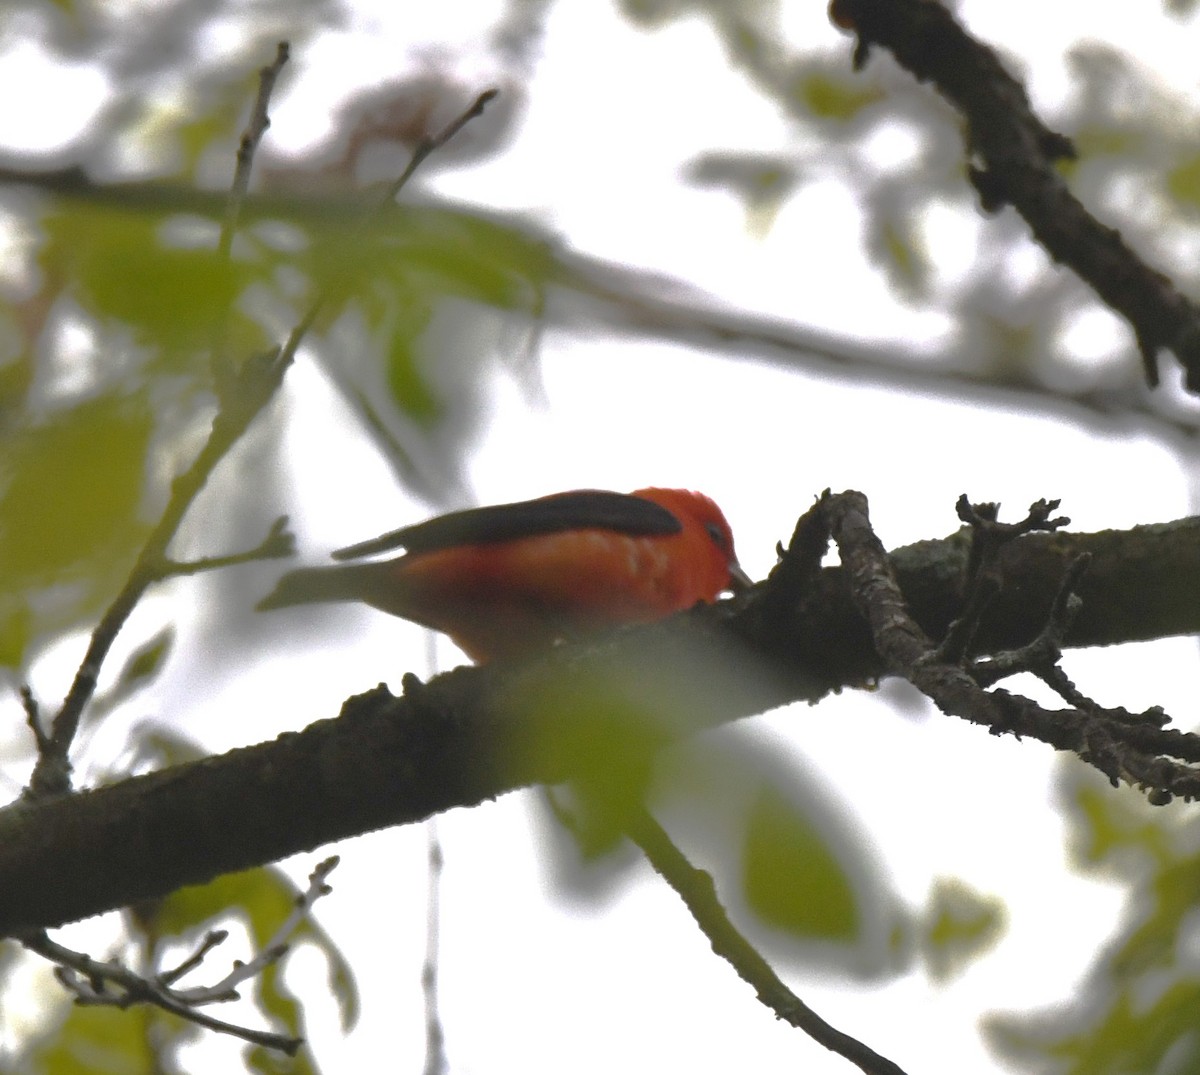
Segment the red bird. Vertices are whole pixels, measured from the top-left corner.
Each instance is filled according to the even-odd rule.
[[[730,526],[716,503],[698,492],[647,487],[630,494],[593,490],[566,492],[517,503],[453,512],[332,553],[335,560],[346,560],[404,548],[405,554],[391,560],[317,568],[303,568],[285,574],[257,608],[270,609],[317,601],[359,601],[447,634],[477,663],[525,654],[563,639],[617,625],[652,621],[750,583],[736,560]]]

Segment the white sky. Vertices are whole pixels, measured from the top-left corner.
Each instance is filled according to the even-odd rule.
[[[895,545],[952,531],[954,498],[999,499],[1014,516],[1038,496],[1059,496],[1080,530],[1168,520],[1188,512],[1186,481],[1171,453],[1135,432],[1100,440],[1072,426],[870,389],[858,389],[662,345],[549,335],[543,347],[547,408],[532,412],[513,383],[499,384],[494,415],[471,471],[479,498],[490,503],[572,486],[692,485],[713,494],[733,523],[744,567],[760,577],[811,497],[825,487],[863,489],[884,543]],[[650,35],[631,30],[601,3],[558,4],[516,144],[487,166],[439,176],[442,193],[542,214],[580,251],[675,274],[737,305],[849,332],[862,332],[863,310],[880,339],[937,334],[938,319],[897,305],[878,276],[864,276],[857,205],[838,185],[819,182],[785,208],[765,240],[747,234],[743,209],[729,196],[680,186],[679,167],[702,146],[767,150],[785,143],[785,125],[723,62],[706,25],[696,19]],[[447,856],[442,913],[443,1014],[453,1075],[745,1070],[847,1073],[853,1068],[774,1020],[709,949],[672,893],[645,875],[602,907],[584,912],[553,896],[524,794],[439,819]],[[878,697],[855,693],[755,720],[755,727],[845,791],[901,896],[920,906],[935,875],[952,875],[1008,900],[1012,926],[999,948],[945,988],[930,986],[919,970],[885,986],[850,991],[788,969],[789,981],[822,1015],[918,1075],[999,1070],[972,1028],[979,1010],[1034,1008],[1066,997],[1119,910],[1112,890],[1065,873],[1061,826],[1047,799],[1054,758],[1047,747],[997,738],[945,718],[901,716]],[[364,1010],[359,1029],[344,1043],[319,999],[308,1006],[317,1057],[326,1071],[376,1069],[382,1053],[396,1071],[414,1070],[424,1051],[419,976],[424,941],[425,835],[414,827],[348,841],[319,916],[359,971]],[[424,667],[420,631],[370,613],[329,611],[328,636],[306,636],[293,652],[231,684],[196,668],[163,685],[159,706],[215,748],[256,741],[285,729],[246,721],[258,690],[291,690],[295,724],[332,714],[346,694]],[[309,556],[404,523],[423,511],[359,445],[331,459],[326,434],[337,425],[321,378],[303,361],[288,378],[301,501],[291,505]],[[297,59],[314,72],[272,112],[275,145],[298,150],[320,133],[321,97],[394,70],[411,39],[470,40],[480,4],[446,2],[399,15],[386,3]],[[1066,87],[1060,51],[1083,31],[1131,47],[1131,22],[1122,5],[971,2],[961,8],[968,25],[989,40],[1018,44],[1029,61],[1035,104],[1053,103]],[[1070,657],[1069,668],[1084,688],[1110,704],[1163,704],[1186,726],[1195,715],[1182,667],[1195,668],[1194,644],[1185,640]],[[1143,14],[1136,26],[1163,76],[1194,92],[1194,40],[1164,19]],[[787,6],[794,38],[851,48],[824,20],[825,4]],[[38,668],[40,692],[53,698],[71,654]],[[25,78],[20,52],[0,56],[0,85]],[[141,609],[126,635],[130,648],[165,606]],[[486,80],[485,61],[468,50],[460,63],[466,80]],[[16,114],[0,117],[0,145],[21,142]],[[1010,446],[1019,435],[1037,466],[1013,467]],[[910,478],[935,458],[938,469],[918,486]],[[322,856],[289,863],[298,879]],[[930,251],[934,259],[963,257],[950,245]],[[859,438],[863,409],[870,412],[871,437]],[[204,1041],[205,1063],[227,1046]]]

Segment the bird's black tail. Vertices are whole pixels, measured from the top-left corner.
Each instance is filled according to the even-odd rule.
[[[367,601],[377,580],[379,565],[375,564],[352,565],[302,568],[288,572],[279,579],[275,589],[256,605],[257,610],[262,611],[312,603],[344,601]]]

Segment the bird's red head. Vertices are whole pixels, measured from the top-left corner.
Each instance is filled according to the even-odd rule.
[[[633,495],[655,502],[673,513],[683,524],[686,530],[703,532],[708,542],[693,542],[693,547],[707,548],[711,552],[707,558],[709,569],[721,580],[710,600],[723,590],[741,590],[751,585],[751,581],[737,561],[732,530],[722,511],[712,499],[701,493],[688,490],[651,487],[634,491]]]

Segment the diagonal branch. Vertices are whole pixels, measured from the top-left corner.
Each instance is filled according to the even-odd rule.
[[[904,676],[945,712],[987,727],[994,733],[1039,739],[1061,750],[1071,751],[1106,774],[1115,787],[1121,780],[1146,788],[1160,804],[1177,795],[1194,800],[1200,795],[1200,736],[1164,728],[1164,715],[1157,709],[1139,715],[1091,704],[1051,711],[1024,697],[1002,689],[984,690],[968,668],[945,657],[912,617],[888,557],[869,523],[866,498],[856,491],[823,497],[831,534],[838,545],[854,602],[869,624],[876,649],[893,673]],[[1051,603],[1055,608],[1064,601],[1060,590]]]
[[[218,247],[219,254],[227,259],[230,255],[234,236],[237,230],[242,208],[248,193],[254,155],[269,126],[268,107],[276,80],[290,57],[290,47],[287,41],[277,43],[275,59],[259,71],[259,89],[252,107],[250,119],[239,143],[234,180],[227,200],[226,213],[222,226]]]
[[[29,797],[38,798],[69,791],[71,767],[67,756],[85,708],[94,694],[101,667],[116,637],[148,587],[179,570],[179,565],[167,559],[166,551],[184,517],[211,473],[275,394],[300,345],[326,303],[327,293],[319,293],[281,347],[254,357],[217,385],[220,405],[206,443],[189,468],[174,480],[166,509],[148,537],[122,589],[94,629],[84,657],[50,731],[38,736],[47,749],[41,750],[28,788]],[[493,89],[479,95],[475,102],[440,134],[421,143],[400,178],[389,189],[386,204],[406,185],[419,164],[473,119],[497,93]],[[367,228],[377,210],[364,215],[358,227]],[[274,81],[264,73],[263,84],[268,88]],[[286,58],[286,49],[281,48],[278,65]],[[279,536],[274,528],[268,542]]]
[[[71,769],[69,753],[85,709],[94,694],[103,662],[119,632],[148,587],[172,573],[165,553],[190,507],[217,466],[277,390],[300,342],[295,333],[284,347],[248,360],[240,371],[233,371],[224,360],[216,363],[220,405],[205,444],[188,469],[173,481],[167,506],[143,546],[127,580],[94,629],[87,650],[49,732],[37,727],[38,758],[26,794],[33,799],[69,791]],[[290,55],[286,41],[279,43],[274,63],[261,71],[260,88],[249,127],[242,140],[235,177],[219,242],[220,253],[227,258],[248,184],[254,152],[269,123],[267,109],[274,81]]]
[[[774,1012],[776,1017],[803,1031],[819,1044],[852,1062],[867,1075],[904,1075],[903,1070],[892,1061],[876,1053],[862,1042],[830,1025],[789,989],[763,957],[732,923],[720,902],[711,875],[693,866],[655,819],[642,808],[625,820],[627,833],[643,852],[655,870],[683,900],[717,955],[729,962],[740,977],[755,989],[760,1001]]]
[[[100,669],[117,635],[147,589],[169,572],[166,550],[194,499],[204,487],[213,471],[274,394],[295,352],[294,345],[255,357],[245,365],[213,421],[207,442],[189,467],[173,481],[167,507],[147,539],[125,583],[92,632],[90,642],[67,695],[48,732],[28,787],[32,798],[61,793],[69,789],[70,775],[69,750],[84,710],[96,690]]]
[[[1161,716],[1041,710],[1003,690],[984,691],[967,669],[921,661],[960,609],[969,538],[961,534],[884,554],[871,531],[860,493],[826,499],[799,529],[798,559],[744,596],[596,642],[560,647],[529,664],[457,669],[423,683],[409,676],[399,699],[382,687],[347,701],[340,716],[268,742],[73,795],[0,809],[0,875],[21,881],[0,887],[0,936],[60,924],[385,826],[411,823],[456,806],[471,806],[522,786],[561,783],[603,765],[618,746],[625,762],[649,757],[664,744],[793,701],[816,701],[832,690],[871,682],[904,666],[946,711],[1004,732],[1037,738],[1106,766],[1114,755],[1132,781],[1154,789],[1155,799],[1195,794],[1195,773],[1175,762],[1200,763],[1200,737],[1162,726]],[[1043,630],[1068,564],[1085,551],[1093,560],[1079,587],[1081,605],[1065,643],[1084,646],[1200,631],[1200,519],[1121,532],[1027,534],[1000,553],[1006,583],[976,635],[976,653],[1018,648]],[[834,523],[846,564],[814,571],[815,543]],[[597,704],[597,690],[619,690],[618,705]]]
[[[1125,241],[1118,231],[1098,221],[1071,192],[1054,163],[1075,156],[1070,140],[1048,129],[1033,112],[1022,84],[1005,70],[995,52],[970,36],[957,22],[953,13],[935,0],[833,0],[830,13],[836,23],[858,35],[854,65],[864,65],[873,46],[883,46],[919,80],[930,82],[966,118],[968,151],[975,162],[970,174],[985,211],[993,212],[1010,203],[1028,223],[1035,237],[1053,259],[1071,267],[1109,307],[1124,316],[1135,332],[1148,384],[1158,384],[1158,353],[1163,347],[1173,352],[1185,371],[1187,388],[1200,392],[1200,306],[1181,293],[1166,275],[1148,265]]]

